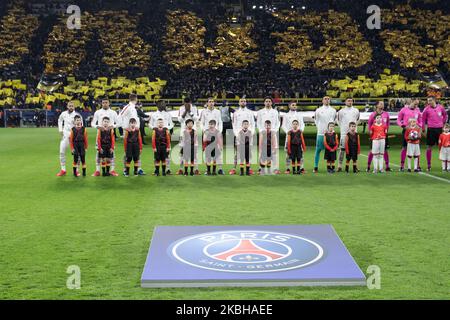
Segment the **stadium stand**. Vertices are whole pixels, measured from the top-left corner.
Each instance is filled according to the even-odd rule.
[[[137,4],[132,6],[115,2],[82,1],[82,29],[70,31],[65,27],[67,16],[62,10],[68,3],[64,1],[2,1],[0,8],[0,108],[33,108],[60,109],[68,98],[79,101],[81,109],[95,109],[97,99],[103,94],[118,102],[131,90],[136,90],[141,100],[153,103],[157,98],[178,99],[188,96],[195,99],[213,96],[220,100],[228,100],[245,95],[252,98],[261,98],[269,94],[278,102],[291,98],[317,98],[327,94],[340,99],[349,96],[365,98],[388,97],[425,96],[431,92],[429,87],[432,82],[437,94],[444,96],[449,92],[442,89],[449,79],[449,9],[445,1],[381,1],[383,30],[370,30],[365,27],[367,16],[364,12],[371,1],[362,1],[358,4],[335,1],[320,2],[305,0],[302,8],[294,1],[260,1],[257,6],[250,1],[243,1],[243,9],[232,4],[212,5],[205,0],[159,2],[154,0],[150,5]],[[58,83],[54,92],[46,92],[52,80]],[[114,88],[119,78],[130,82]],[[157,83],[159,88],[152,87],[150,83]],[[129,11],[123,10],[127,6],[134,9]]]

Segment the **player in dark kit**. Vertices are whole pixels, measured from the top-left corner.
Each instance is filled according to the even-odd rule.
[[[327,172],[330,173],[334,173],[335,171],[336,151],[339,145],[339,141],[338,136],[335,132],[334,129],[335,125],[333,121],[328,124],[328,129],[324,136],[325,156],[324,158],[327,162]]]
[[[140,155],[142,151],[142,138],[140,130],[137,126],[137,122],[135,118],[131,118],[129,122],[129,128],[125,130],[124,141],[124,148],[126,157],[126,161],[125,176],[128,177],[130,172],[131,161],[135,162],[134,163],[134,175],[138,175],[138,169],[139,165]]]
[[[271,167],[277,151],[278,145],[277,140],[277,136],[276,132],[271,129],[271,120],[266,120],[264,124],[266,129],[260,131],[259,138],[260,163],[261,170],[259,174],[264,176],[266,173],[266,167],[268,175],[272,174]]]
[[[97,134],[97,139],[98,155],[101,160],[102,168],[102,176],[109,176],[110,174],[111,158],[112,160],[115,146],[115,138],[113,129],[111,129],[109,125],[110,121],[109,117],[104,117],[102,121],[102,127],[99,128]]]
[[[288,131],[287,136],[287,151],[289,156],[291,160],[292,170],[292,174],[301,174],[301,164],[303,156],[303,153],[306,149],[303,133],[299,128],[299,120],[292,120],[292,129]]]
[[[81,161],[82,169],[82,173],[84,178],[86,175],[86,166],[85,155],[88,145],[88,141],[86,128],[82,125],[82,121],[81,116],[75,114],[74,121],[74,126],[71,130],[69,138],[70,145],[71,151],[74,157],[73,166],[73,173],[75,177],[80,176],[78,168],[78,165]]]
[[[184,175],[187,176],[189,175],[194,176],[194,166],[197,166],[197,158],[198,140],[197,142],[198,137],[195,129],[194,128],[194,120],[188,118],[185,122],[185,127],[182,133],[181,137],[181,141],[180,145],[182,149],[182,154],[184,166]],[[190,166],[190,172],[188,175],[188,169]]]
[[[168,129],[164,127],[164,120],[161,118],[157,120],[157,127],[153,129],[152,138],[152,147],[154,152],[155,166],[155,170],[154,175],[159,176],[161,162],[162,164],[162,175],[166,177],[166,160],[168,156],[170,149],[170,133]]]
[[[242,120],[242,127],[238,133],[236,139],[236,147],[237,155],[236,160],[239,159],[240,163],[240,176],[244,176],[244,165],[246,168],[245,175],[250,176],[251,160],[252,151],[251,148],[253,144],[253,134],[249,128],[249,124],[250,124],[248,120]]]
[[[353,172],[355,173],[359,172],[357,165],[358,156],[360,153],[360,139],[359,135],[356,131],[356,122],[349,122],[349,131],[346,136],[345,139],[346,162],[345,170],[348,174],[349,170],[349,164],[351,160],[353,163]]]
[[[220,158],[221,160],[221,152],[223,147],[222,136],[221,132],[216,128],[216,121],[213,119],[211,119],[208,124],[209,125],[208,129],[204,131],[203,138],[203,150],[205,154],[205,158],[207,167],[206,175],[216,175],[216,170],[217,164],[221,165]],[[211,173],[211,163],[213,168]]]

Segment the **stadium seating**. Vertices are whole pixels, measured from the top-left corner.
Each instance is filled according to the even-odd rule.
[[[287,28],[287,33],[274,33],[273,35],[282,39],[277,45],[277,62],[285,63],[294,68],[303,69],[308,65],[312,64],[319,69],[343,69],[351,67],[359,67],[368,63],[371,59],[372,50],[368,42],[364,40],[355,23],[348,14],[331,10],[324,13],[316,12],[312,12],[306,15],[301,15],[297,12],[291,11],[284,11],[274,14]],[[317,50],[313,50],[312,41],[308,38],[307,31],[310,27],[321,31],[324,39],[324,44]]]
[[[23,56],[29,54],[29,47],[31,38],[33,34],[38,26],[38,18],[26,13],[23,7],[23,1],[16,1],[6,16],[5,15],[1,21],[0,42],[0,68],[5,68],[20,63]]]
[[[221,67],[240,68],[244,68],[257,59],[258,55],[255,51],[257,45],[250,35],[253,28],[253,24],[249,23],[239,27],[231,27],[230,25],[222,23],[217,26],[217,37],[213,47],[205,48],[204,41],[205,32],[204,21],[191,12],[178,11],[172,11],[167,14],[167,33],[164,37],[164,42],[166,49],[165,57],[168,63],[177,69],[188,68],[211,68],[216,69]]]
[[[126,12],[103,11],[96,15],[96,21],[94,25],[100,37],[99,41],[103,49],[103,56],[102,61],[111,68],[113,72],[119,72],[127,68],[133,68],[145,70],[149,68],[150,60],[150,54],[151,46],[143,41],[137,34],[137,20]]]
[[[43,74],[80,79],[83,92],[74,93],[79,101],[92,101],[105,94],[113,98],[123,98],[127,92],[135,90],[142,99],[148,100],[156,97],[179,98],[190,95],[193,99],[212,96],[222,100],[244,95],[258,99],[268,95],[279,98],[321,97],[326,94],[341,98],[351,95],[357,97],[402,96],[425,96],[429,91],[424,75],[439,74],[449,80],[450,43],[448,10],[432,11],[419,6],[387,4],[382,12],[383,28],[378,31],[369,31],[364,27],[366,16],[358,15],[362,7],[357,5],[326,10],[318,3],[303,11],[290,9],[247,11],[246,15],[232,21],[224,8],[206,12],[200,7],[179,1],[165,3],[139,11],[130,12],[112,8],[99,8],[87,2],[81,18],[82,26],[81,30],[69,30],[66,26],[67,16],[55,16],[56,11],[40,16],[31,13],[44,14],[45,7],[28,6],[22,1],[11,1],[1,21],[0,34],[0,79],[3,83],[0,93],[0,102],[6,107],[25,107],[41,96],[36,87]],[[153,87],[126,85],[118,89],[114,87],[113,79],[129,78],[163,79],[167,83],[156,91]],[[102,78],[106,78],[106,88],[99,87],[97,81]],[[18,86],[7,85],[13,80],[22,80]],[[60,90],[71,90],[72,82]],[[45,100],[40,99],[40,104],[45,106]]]
[[[448,30],[450,23],[450,15],[445,15],[442,11],[418,10],[408,5],[394,7],[394,10],[383,10],[383,21],[389,26],[389,30],[386,30],[381,34],[386,41],[386,48],[394,57],[398,57],[405,68],[418,68],[422,71],[427,72],[436,72],[441,61],[447,64],[447,69],[450,65],[450,50],[448,49],[450,44],[450,34]],[[392,30],[395,26],[404,28],[409,27],[409,29],[401,30]],[[423,41],[427,41],[425,46],[419,45]],[[422,29],[426,33],[420,32]]]
[[[89,12],[84,12],[81,19],[84,26],[80,29],[68,29],[66,25],[66,18],[61,17],[58,24],[54,26],[54,27],[48,38],[48,40],[44,47],[44,51],[45,73],[55,73],[72,74],[77,68],[86,56],[86,52],[85,48],[86,44],[91,38],[93,34],[91,26],[96,19]]]

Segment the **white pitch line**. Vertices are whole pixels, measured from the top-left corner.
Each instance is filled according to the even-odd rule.
[[[448,179],[447,179],[422,172],[419,172],[419,174],[427,177],[431,178],[448,183],[450,183],[450,180]],[[390,163],[392,166],[400,168],[400,166],[394,163],[390,162]],[[363,154],[359,154],[362,156],[368,158],[368,155]]]

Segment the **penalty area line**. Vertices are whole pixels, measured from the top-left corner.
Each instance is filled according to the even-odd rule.
[[[418,174],[423,176],[438,180],[443,182],[450,183],[450,180],[448,179],[436,176],[423,172],[419,172]],[[400,168],[400,166],[394,163],[390,162],[391,165],[395,167]],[[368,158],[368,155],[363,154],[359,154],[362,156],[366,158]]]

